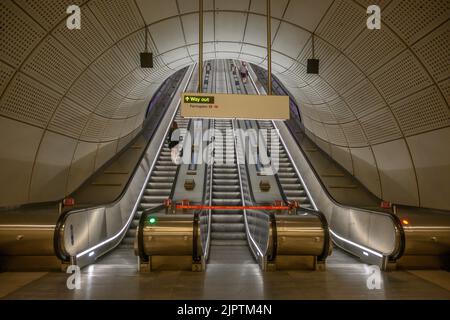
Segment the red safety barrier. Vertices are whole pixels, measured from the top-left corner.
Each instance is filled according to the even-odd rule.
[[[186,205],[180,204],[175,206],[176,209],[183,209],[204,210],[289,210],[293,208],[290,206],[215,206],[193,205]]]

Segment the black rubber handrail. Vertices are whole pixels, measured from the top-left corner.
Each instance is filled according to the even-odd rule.
[[[275,213],[265,210],[261,210],[269,216],[270,223],[272,230],[272,252],[266,253],[267,257],[267,261],[272,262],[276,260],[278,242],[277,241],[277,230]],[[253,203],[257,203],[254,196],[253,188],[250,177],[248,163],[245,158],[245,150],[244,153],[244,157],[245,169],[248,183],[247,183],[249,190],[251,200]],[[248,94],[247,88],[243,84],[239,79],[239,83],[245,93]],[[247,122],[244,121],[245,125],[247,129]],[[238,122],[239,128],[240,126]]]
[[[209,171],[210,169],[208,163],[205,163],[205,171],[203,179],[203,187],[202,194],[203,192],[201,204],[205,205],[206,199],[207,193],[206,195],[206,190],[208,183],[208,179],[212,179],[212,176],[209,176]],[[195,255],[193,252],[193,257],[194,261],[201,261],[201,257],[196,251]],[[197,211],[193,214],[195,215],[199,217],[200,217],[200,214],[205,210],[203,209],[199,210],[195,210]],[[211,120],[207,120],[208,122],[208,130],[212,129],[211,128]],[[207,149],[208,147],[210,142],[212,141],[207,141]],[[209,253],[209,249],[205,249],[208,250]],[[212,190],[209,191],[212,192]]]
[[[198,227],[200,220],[200,215],[204,209],[197,209],[194,211],[193,236],[193,250],[192,257],[193,261],[197,262],[201,261],[201,255],[198,251],[197,243],[198,239],[198,237],[202,237],[198,233]],[[207,183],[208,175],[208,165],[206,162],[205,167],[205,171],[203,179],[202,199],[201,204],[203,205],[205,204],[206,192]],[[210,124],[211,124],[210,120],[206,120],[208,121],[208,131],[210,128]]]
[[[266,210],[260,210],[264,212],[268,215],[272,229],[272,252],[266,254],[270,262],[274,261],[276,257],[277,253],[277,231],[275,214]],[[245,158],[244,159],[245,173],[246,174],[248,183],[247,184],[250,197],[252,202],[256,203],[250,176],[249,174],[249,170],[248,163]],[[244,158],[245,157],[245,153],[244,151]],[[238,122],[239,128],[240,126]]]

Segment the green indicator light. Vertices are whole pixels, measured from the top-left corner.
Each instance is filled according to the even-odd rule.
[[[150,217],[149,222],[151,224],[155,224],[157,221],[158,220],[154,217]]]

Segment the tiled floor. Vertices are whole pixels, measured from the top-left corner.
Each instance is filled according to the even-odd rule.
[[[68,275],[63,273],[49,273],[29,283],[5,296],[4,299],[450,299],[450,291],[438,285],[406,271],[397,271],[382,273],[382,285],[380,290],[371,290],[367,289],[368,266],[336,249],[328,262],[326,271],[289,271],[263,272],[250,260],[246,260],[244,264],[227,263],[220,259],[212,259],[205,273],[196,273],[185,271],[162,271],[144,274],[138,273],[135,258],[130,251],[115,252],[98,263],[82,270],[81,290],[67,290],[66,283]],[[428,278],[433,272],[435,281],[449,281],[450,273],[441,271],[428,271]],[[215,252],[219,257],[221,252]]]

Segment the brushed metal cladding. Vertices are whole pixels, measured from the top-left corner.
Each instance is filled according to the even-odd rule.
[[[144,253],[148,256],[181,256],[192,255],[194,251],[194,246],[193,242],[194,238],[194,218],[193,214],[184,214],[180,215],[151,215],[156,217],[157,221],[155,224],[145,223],[143,230],[143,245]],[[201,250],[201,242],[199,238],[196,243],[198,250]]]
[[[53,241],[54,225],[29,226],[25,225],[20,226],[18,225],[0,225],[0,256],[50,256],[54,254]]]
[[[424,227],[420,226],[418,227],[404,227],[406,240],[405,256],[432,255],[445,255],[450,256],[450,229],[448,226],[442,227]]]
[[[324,247],[325,231],[321,221],[316,215],[308,214],[302,214],[298,215],[276,215],[277,237],[277,255],[302,255],[319,256],[323,253]]]
[[[63,242],[61,254],[67,259],[71,256],[77,256],[79,264],[88,264],[107,252],[119,244],[126,232],[134,214],[142,194],[143,187],[146,183],[150,175],[150,171],[161,147],[161,141],[163,141],[168,127],[174,118],[179,102],[174,100],[171,104],[143,157],[128,187],[120,200],[110,205],[73,211],[68,213],[60,224],[60,228],[59,233]],[[186,87],[190,80],[194,69],[192,66],[187,73],[179,90]],[[89,259],[82,257],[89,253]]]
[[[41,256],[54,255],[53,242],[53,238],[55,223],[58,217],[58,210],[57,206],[45,206],[34,208],[21,208],[16,210],[1,212],[0,217],[0,256],[8,257],[17,256]]]

